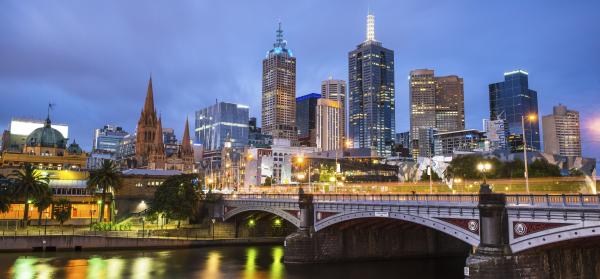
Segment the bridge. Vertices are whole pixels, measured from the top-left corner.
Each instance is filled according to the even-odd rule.
[[[478,194],[368,194],[362,195],[348,194],[234,194],[225,196],[214,212],[225,221],[246,212],[264,212],[277,216],[297,228],[297,232],[287,237],[285,259],[289,262],[313,262],[321,259],[313,251],[319,251],[326,254],[333,248],[323,249],[324,243],[332,239],[331,234],[351,226],[386,228],[394,221],[419,227],[443,234],[470,246],[472,251],[478,251],[469,256],[465,273],[476,274],[488,268],[481,262],[493,258],[525,254],[538,248],[579,239],[592,239],[600,234],[600,195],[536,195],[514,194],[506,195],[484,190]],[[320,241],[314,241],[315,237],[332,227],[336,228]],[[347,245],[348,239],[336,241],[342,245]],[[431,247],[432,238],[423,239]],[[446,240],[442,240],[440,245],[445,245]],[[405,224],[400,230],[406,229]]]

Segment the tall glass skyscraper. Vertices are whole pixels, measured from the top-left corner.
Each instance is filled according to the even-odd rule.
[[[311,93],[306,95],[296,98],[296,122],[298,129],[298,138],[300,146],[316,146],[316,136],[315,132],[316,124],[316,114],[317,100],[321,98],[321,95],[316,93]]]
[[[394,75],[394,54],[392,50],[383,47],[381,42],[375,41],[374,16],[370,13],[367,17],[367,36],[365,41],[358,45],[356,49],[349,53],[349,137],[352,141],[355,148],[374,148],[379,156],[387,156],[391,155],[395,132],[395,108]]]
[[[507,144],[509,149],[513,152],[522,152],[523,148],[523,140],[522,117],[525,116],[525,135],[527,142],[528,149],[540,150],[540,143],[537,92],[528,88],[528,73],[522,70],[516,70],[504,74],[504,82],[494,83],[489,85],[490,112],[490,120],[495,120],[502,119],[506,121]],[[531,121],[527,120],[529,115],[536,115],[535,120]]]
[[[283,38],[283,32],[280,22],[275,42],[272,49],[268,51],[266,57],[262,62],[263,66],[262,79],[262,133],[278,138],[288,139],[295,143],[297,139],[296,114],[296,59],[293,55],[291,50],[287,48],[287,43]]]
[[[249,107],[244,105],[223,102],[220,102],[196,112],[195,119],[195,139],[197,143],[202,144],[204,150],[218,150],[222,148],[227,138],[230,138],[234,147],[243,147],[248,143],[249,121]]]

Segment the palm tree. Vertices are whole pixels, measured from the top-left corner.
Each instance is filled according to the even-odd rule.
[[[34,203],[37,208],[38,212],[38,226],[41,226],[41,221],[43,212],[51,205],[53,200],[52,199],[53,193],[51,188],[48,188],[48,190],[36,199]]]
[[[14,170],[12,174],[11,174],[15,184],[14,193],[16,197],[24,198],[25,204],[24,216],[23,220],[25,226],[28,225],[28,218],[30,199],[40,197],[46,193],[49,189],[48,183],[49,179],[45,176],[44,176],[30,164],[25,164],[22,170]]]
[[[106,193],[112,190],[113,192],[120,187],[121,183],[120,171],[119,170],[114,162],[110,160],[104,160],[100,168],[96,170],[90,171],[90,176],[87,183],[88,189],[94,192],[101,190],[102,192],[101,201],[100,216],[99,220],[103,222],[104,216],[104,206],[106,203]]]

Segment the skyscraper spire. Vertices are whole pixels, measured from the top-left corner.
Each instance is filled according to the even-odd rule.
[[[366,41],[376,41],[375,38],[375,17],[369,9],[369,11],[367,17],[367,24]]]
[[[278,26],[278,28],[276,32],[276,41],[274,45],[275,48],[279,47],[284,48],[286,47],[286,42],[283,38],[283,34],[282,25],[281,21],[279,21]]]

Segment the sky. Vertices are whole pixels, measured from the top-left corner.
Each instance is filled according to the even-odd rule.
[[[156,107],[162,116],[164,127],[173,127],[180,139],[186,117],[193,118],[194,112],[219,100],[250,105],[250,115],[260,119],[261,85],[261,61],[274,42],[277,23],[282,22],[285,38],[297,59],[297,96],[319,91],[321,81],[330,77],[348,80],[347,54],[365,39],[367,10],[371,10],[376,18],[376,39],[395,52],[396,112],[396,132],[407,131],[409,126],[408,101],[408,75],[411,69],[433,68],[437,75],[458,75],[464,78],[466,127],[482,129],[482,119],[489,117],[488,84],[502,81],[504,72],[519,69],[528,70],[530,87],[538,92],[540,115],[550,114],[553,106],[561,103],[581,113],[584,156],[600,158],[600,20],[596,14],[600,9],[600,1],[522,1],[516,0],[494,1],[459,0],[451,1],[344,0],[268,1],[195,1],[142,0],[120,1],[37,1],[3,0],[0,6],[0,127],[6,129],[12,117],[45,118],[48,102],[56,104],[52,114],[53,121],[69,124],[70,136],[87,150],[91,149],[94,128],[113,123],[133,133],[143,105],[148,79],[152,75]]]

